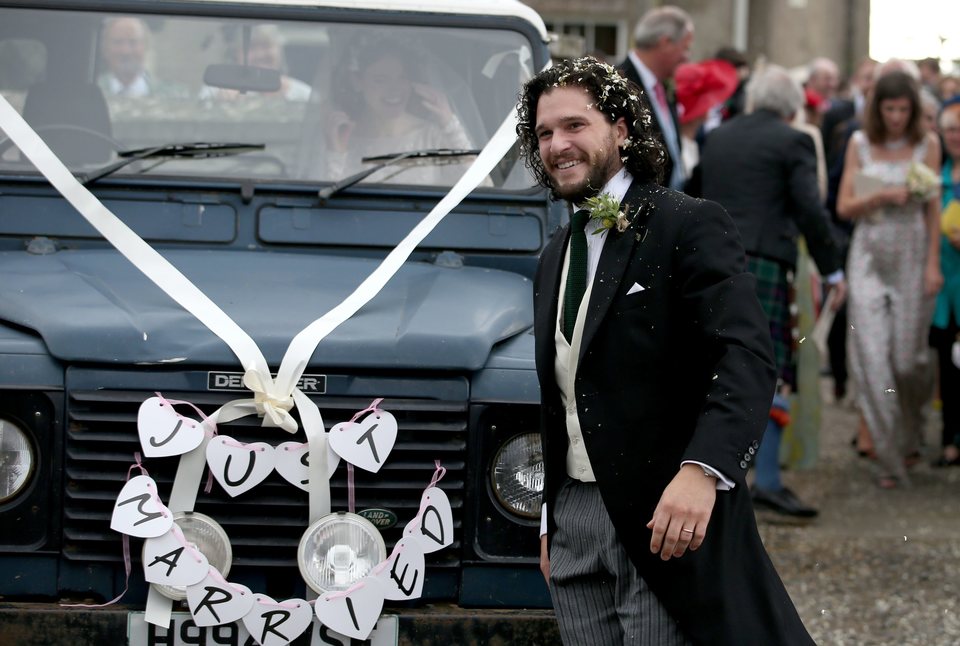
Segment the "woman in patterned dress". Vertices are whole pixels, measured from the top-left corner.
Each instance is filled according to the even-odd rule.
[[[863,130],[855,132],[848,146],[836,209],[841,218],[857,220],[848,260],[849,302],[848,342],[852,375],[857,384],[857,402],[872,436],[877,456],[879,486],[889,488],[909,484],[904,458],[917,452],[923,421],[922,408],[932,393],[932,364],[926,341],[936,295],[942,283],[939,248],[940,195],[925,199],[912,197],[906,183],[911,164],[922,163],[939,174],[940,147],[936,135],[923,131],[918,83],[904,72],[890,72],[877,81],[865,113]]]

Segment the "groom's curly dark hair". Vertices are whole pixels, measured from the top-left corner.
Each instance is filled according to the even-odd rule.
[[[517,133],[521,153],[538,182],[543,186],[552,190],[554,185],[545,169],[539,152],[538,139],[535,132],[538,102],[542,94],[551,92],[553,88],[574,86],[584,88],[596,101],[595,106],[613,122],[623,116],[627,126],[628,138],[621,149],[621,161],[635,180],[662,182],[666,160],[666,151],[653,129],[651,112],[640,98],[643,91],[639,86],[623,77],[615,68],[590,56],[562,61],[541,72],[527,82],[519,94]]]

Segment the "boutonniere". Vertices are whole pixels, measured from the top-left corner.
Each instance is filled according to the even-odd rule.
[[[590,211],[590,221],[596,221],[598,228],[592,233],[596,235],[606,230],[615,228],[617,232],[623,232],[628,228],[631,222],[627,217],[625,208],[621,208],[621,202],[608,193],[604,193],[587,199],[584,203],[584,207]]]

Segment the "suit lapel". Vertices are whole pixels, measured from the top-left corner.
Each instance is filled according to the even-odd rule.
[[[605,240],[592,286],[579,353],[578,367],[618,291],[635,246],[644,236],[652,207],[650,200],[650,191],[653,185],[640,183],[635,181],[627,192],[622,203],[627,205],[629,209],[628,217],[631,221],[630,226],[621,233],[613,229],[609,231]]]

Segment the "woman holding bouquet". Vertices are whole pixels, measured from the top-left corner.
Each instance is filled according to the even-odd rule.
[[[937,136],[923,130],[918,83],[904,72],[892,72],[878,78],[865,112],[863,129],[853,134],[847,153],[836,206],[840,218],[857,220],[848,259],[849,315],[848,345],[852,376],[857,384],[857,402],[872,436],[880,470],[877,483],[885,489],[908,484],[906,464],[917,452],[922,429],[922,407],[931,395],[933,371],[926,341],[936,296],[941,286],[939,223],[940,204],[939,189],[940,151]]]

